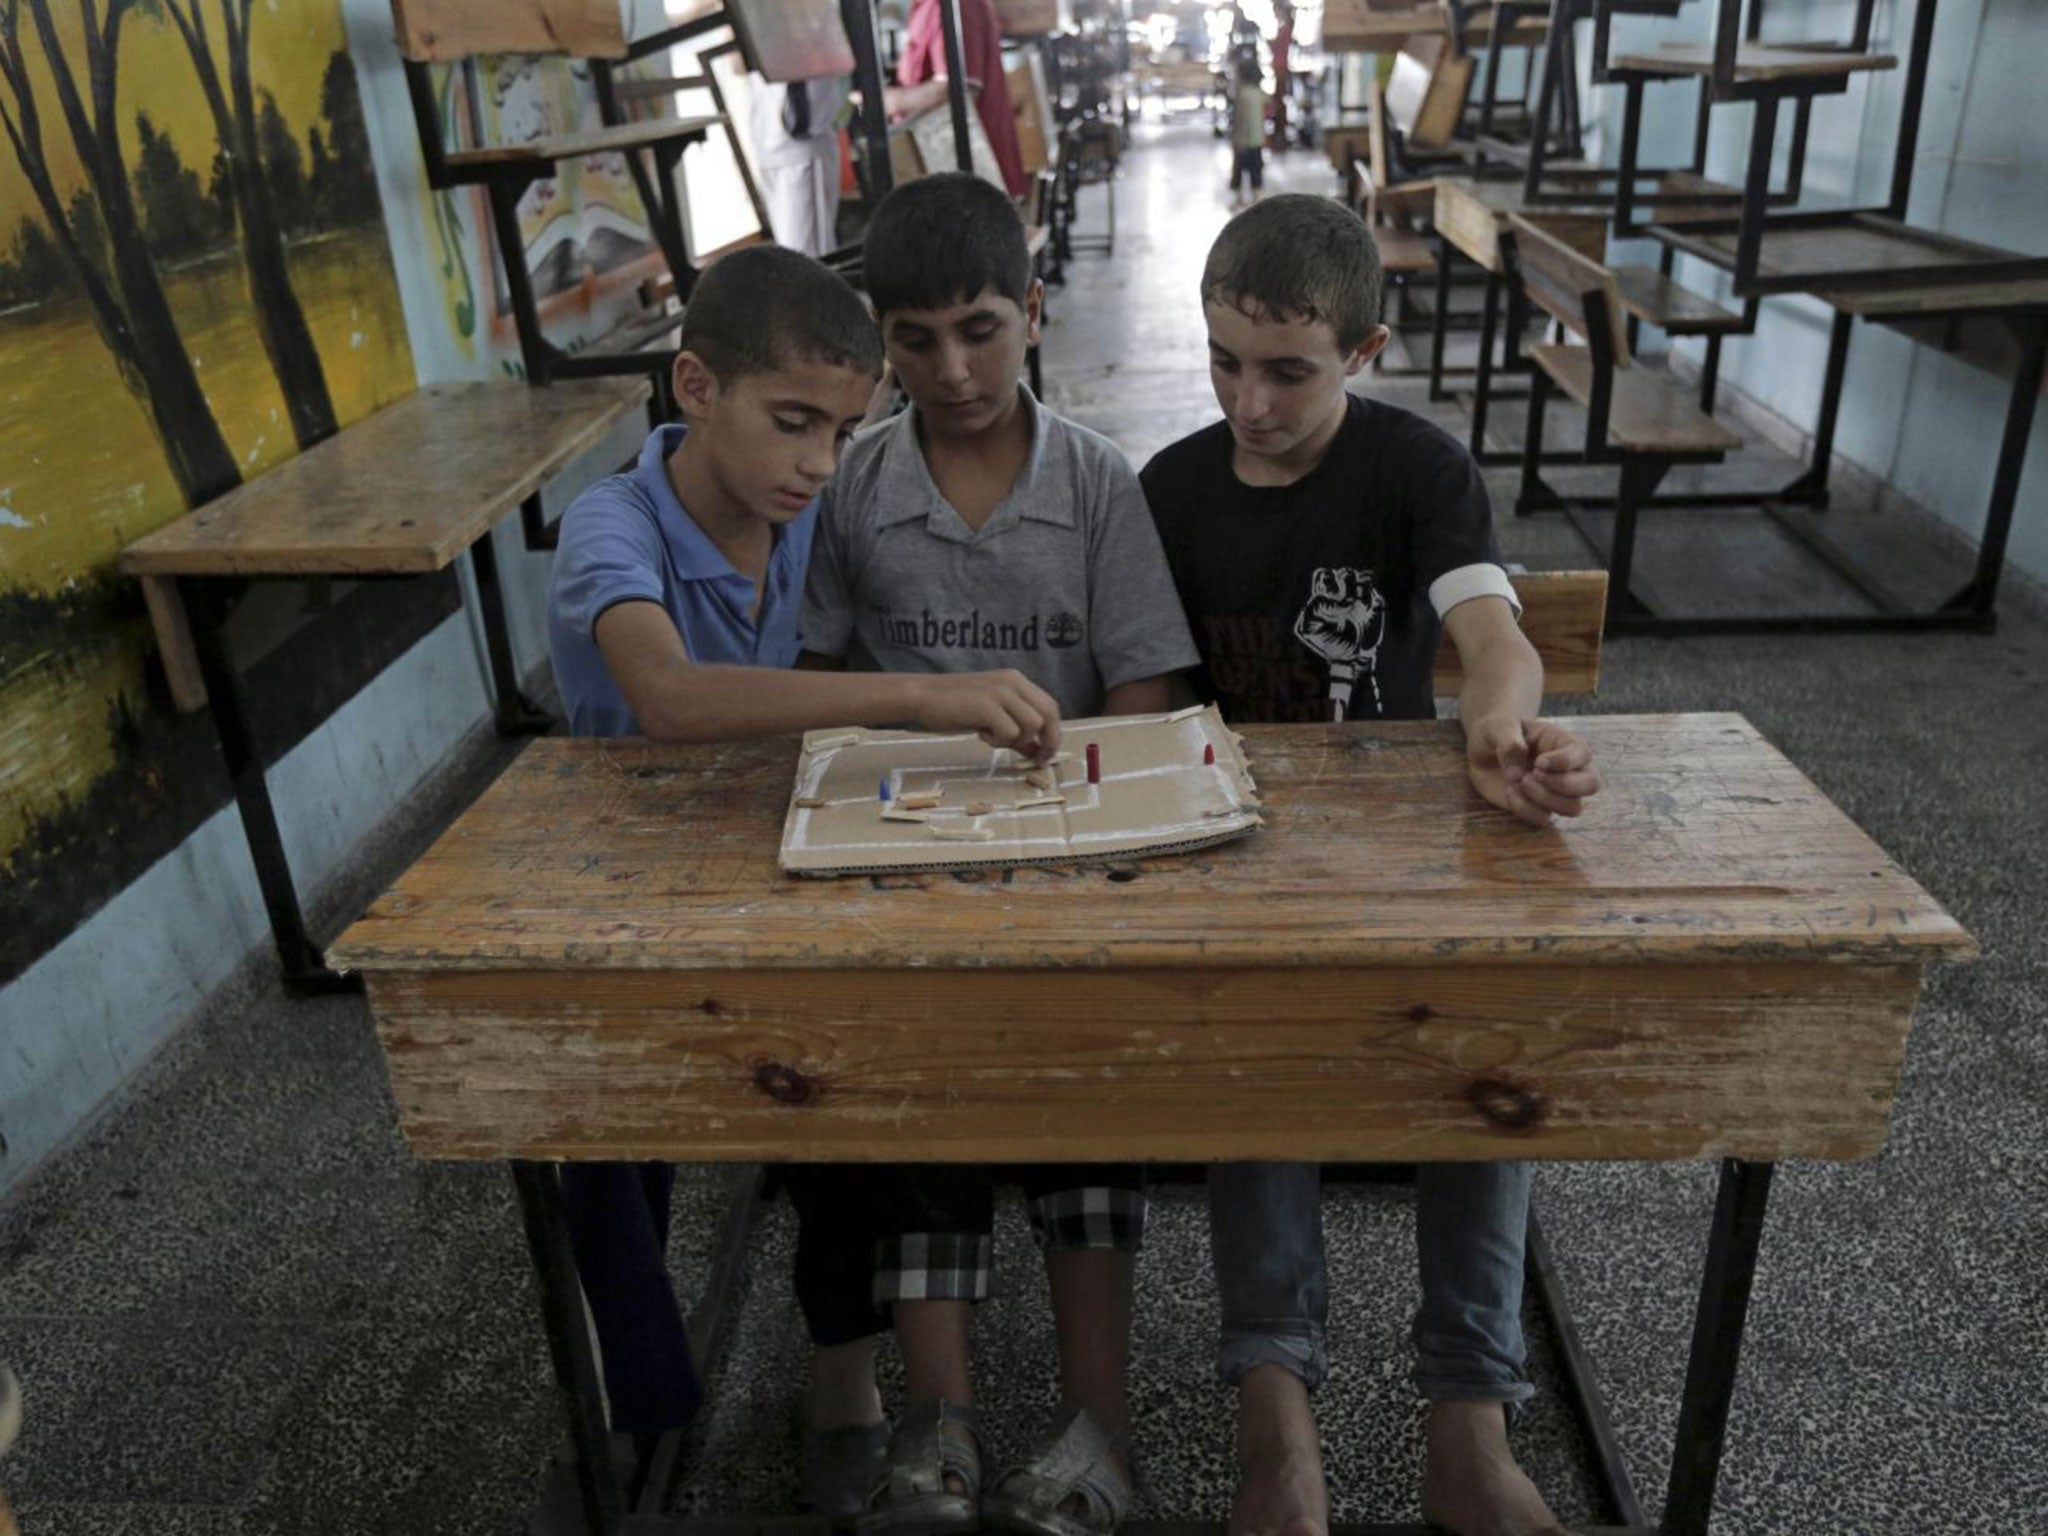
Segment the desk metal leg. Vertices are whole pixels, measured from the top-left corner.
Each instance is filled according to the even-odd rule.
[[[555,721],[527,697],[520,688],[505,616],[500,578],[490,531],[486,530],[469,551],[484,621],[495,703],[496,726],[500,736],[545,735]]]
[[[1493,367],[1492,354],[1498,329],[1502,280],[1499,274],[1489,270],[1483,299],[1479,351],[1475,373],[1470,444],[1472,455],[1484,463],[1487,452],[1485,441]]]
[[[2048,311],[2014,319],[2021,349],[1975,573],[1970,581],[1943,605],[1943,611],[1969,613],[1990,625],[2035,410],[2048,358]]]
[[[514,1160],[511,1165],[541,1298],[543,1317],[555,1376],[563,1395],[586,1529],[590,1536],[609,1536],[624,1520],[624,1496],[612,1468],[601,1387],[591,1345],[565,1217],[559,1173],[554,1165]]]
[[[286,990],[297,995],[362,991],[361,977],[332,972],[308,934],[272,804],[241,681],[227,652],[223,631],[230,603],[230,584],[222,579],[186,577],[179,581],[180,595],[187,611],[194,647],[279,957]]]
[[[1704,1536],[1708,1528],[1774,1164],[1727,1159],[1722,1166],[1675,1443],[1662,1530],[1665,1536]]]
[[[1429,400],[1442,401],[1451,398],[1443,383],[1449,305],[1452,282],[1452,257],[1449,242],[1439,239],[1436,255],[1436,286],[1432,325],[1429,379]]]
[[[1828,357],[1809,467],[1776,494],[1776,501],[1796,501],[1818,508],[1827,507],[1832,448],[1844,382],[1854,316],[1837,310],[1831,326]]]

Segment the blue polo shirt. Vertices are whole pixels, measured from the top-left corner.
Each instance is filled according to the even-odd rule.
[[[549,637],[555,675],[572,733],[581,736],[636,736],[644,734],[606,667],[593,633],[598,616],[622,600],[658,602],[676,624],[690,658],[698,663],[791,667],[801,650],[798,621],[816,514],[815,503],[778,530],[764,581],[758,618],[749,614],[754,585],[733,567],[681,506],[665,467],[688,428],[667,424],[651,433],[633,470],[601,480],[578,496],[562,518],[549,598]]]

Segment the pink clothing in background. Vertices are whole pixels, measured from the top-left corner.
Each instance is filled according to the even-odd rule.
[[[977,110],[1006,187],[1013,198],[1023,197],[1028,189],[1009,91],[1001,62],[1000,25],[991,0],[959,0],[962,55],[969,84],[978,89]],[[898,67],[898,84],[908,88],[945,75],[945,46],[938,0],[917,0],[907,22],[905,41]]]

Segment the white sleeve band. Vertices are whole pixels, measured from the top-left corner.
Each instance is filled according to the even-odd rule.
[[[1440,619],[1457,606],[1471,599],[1484,596],[1499,596],[1507,601],[1518,620],[1523,609],[1503,568],[1491,561],[1457,568],[1438,577],[1429,587],[1428,596]]]

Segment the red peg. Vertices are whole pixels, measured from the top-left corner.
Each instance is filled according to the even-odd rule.
[[[1087,745],[1085,753],[1087,780],[1091,785],[1100,783],[1101,774],[1099,745],[1092,742]]]
[[[1205,766],[1213,766],[1216,762],[1214,743],[1205,743],[1203,762]]]

